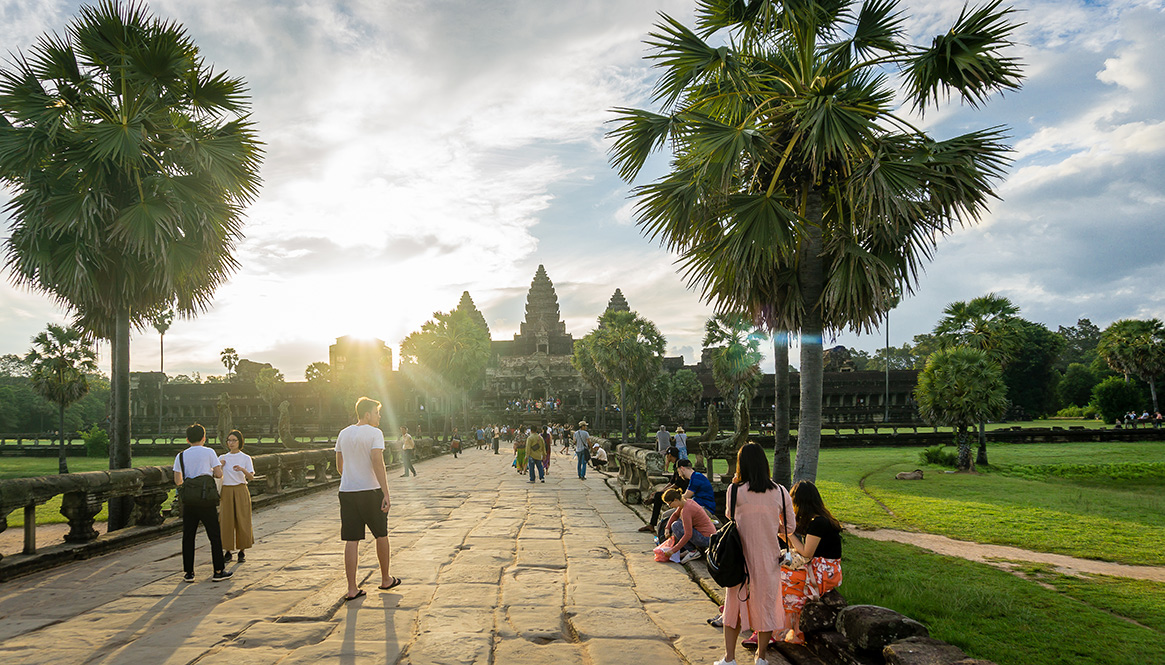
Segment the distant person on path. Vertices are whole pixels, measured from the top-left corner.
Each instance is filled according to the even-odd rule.
[[[657,449],[660,454],[665,454],[667,450],[671,447],[671,437],[665,426],[661,424],[656,434],[657,444]]]
[[[403,425],[399,427],[400,433],[400,443],[402,458],[402,464],[403,472],[400,477],[407,477],[411,472],[414,478],[417,474],[412,461],[415,448],[415,442],[412,436],[408,432],[408,428]]]
[[[188,505],[182,504],[183,535],[182,546],[184,581],[188,583],[194,582],[194,560],[195,538],[199,523],[203,525],[210,542],[213,568],[212,582],[219,582],[230,578],[233,574],[225,569],[217,505],[201,506]],[[205,446],[207,430],[201,425],[196,423],[187,428],[186,434],[189,447],[176,456],[173,464],[175,485],[181,488],[185,481],[204,476],[223,478],[222,467],[215,452]]]
[[[548,474],[551,464],[551,460],[553,449],[553,441],[550,428],[547,424],[541,431],[541,435],[544,442],[544,449],[542,461],[544,471]]]
[[[732,514],[735,505],[734,517],[742,543],[749,577],[743,584],[726,589],[723,617],[726,656],[720,663],[735,663],[735,652],[741,631],[752,630],[758,640],[757,663],[764,661],[772,634],[789,628],[782,609],[780,555],[781,551],[778,536],[782,531],[782,515],[787,515],[789,532],[796,528],[792,502],[787,492],[771,480],[768,460],[761,445],[750,442],[741,447],[738,452],[735,477],[726,495],[726,514]]]
[[[495,455],[499,454],[500,441],[501,435],[501,431],[497,425],[492,426],[492,448]]]
[[[479,450],[483,448],[485,444],[485,432],[482,427],[478,427],[476,430],[477,449]]]
[[[357,584],[357,572],[360,541],[364,539],[366,526],[374,538],[381,576],[380,590],[388,590],[400,584],[401,580],[389,574],[390,550],[387,528],[387,514],[391,508],[383,454],[385,446],[383,432],[379,429],[381,403],[366,397],[360,397],[355,406],[358,422],[345,428],[339,433],[335,447],[337,468],[341,475],[339,498],[341,521],[341,539],[345,541],[344,564],[348,587],[344,601],[350,601],[366,594]]]
[[[687,436],[683,427],[678,425],[675,435],[675,446],[679,453],[679,459],[684,460],[688,460],[687,441]]]
[[[590,447],[589,440],[590,436],[587,430],[588,425],[586,421],[580,421],[577,430],[574,434],[575,451],[577,458],[577,467],[578,477],[585,480],[586,474],[586,466],[589,456],[589,451]]]
[[[222,470],[223,485],[220,501],[220,521],[222,545],[225,551],[224,561],[232,561],[232,550],[238,549],[238,563],[245,562],[245,550],[253,547],[252,506],[248,483],[254,478],[255,472],[252,458],[242,451],[244,444],[244,437],[238,429],[229,431],[226,441],[229,452],[218,457]]]
[[[791,493],[797,528],[789,533],[789,546],[810,561],[802,568],[796,571],[782,568],[783,602],[789,633],[781,637],[792,643],[804,643],[804,637],[799,627],[800,615],[807,599],[825,594],[842,583],[841,556],[841,524],[826,507],[818,490],[812,482],[803,480],[794,484]]]
[[[516,428],[515,431],[514,441],[515,467],[517,473],[522,474],[526,472],[527,468],[526,453],[527,439],[521,435],[520,428]]]
[[[455,459],[457,458],[462,449],[462,440],[457,427],[454,427],[452,433],[450,448]]]
[[[535,469],[537,469],[539,478],[544,484],[544,470],[542,461],[545,453],[545,443],[541,434],[535,431],[531,431],[526,440],[525,444],[529,476],[529,482],[534,484]]]

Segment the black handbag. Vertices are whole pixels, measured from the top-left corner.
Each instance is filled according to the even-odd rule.
[[[707,559],[707,567],[713,579],[721,586],[726,588],[744,584],[748,579],[748,571],[742,543],[734,518],[737,496],[739,485],[733,483],[731,491],[732,503],[727,522],[710,538]]]
[[[183,483],[179,488],[183,505],[193,507],[204,507],[217,506],[220,500],[219,493],[213,475],[205,475],[187,479],[184,461],[184,452],[179,455],[180,465],[183,477]]]

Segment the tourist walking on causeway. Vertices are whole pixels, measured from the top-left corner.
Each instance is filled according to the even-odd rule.
[[[186,490],[179,490],[183,493],[182,508],[183,531],[182,550],[185,582],[194,582],[194,560],[195,538],[199,523],[203,525],[210,542],[213,568],[212,581],[219,582],[230,578],[233,574],[225,569],[217,507],[218,502],[213,479],[222,477],[222,467],[214,451],[205,447],[206,431],[202,425],[196,423],[187,428],[186,434],[189,447],[176,456],[173,467],[175,485],[181,488],[186,483],[190,483]],[[207,487],[215,494],[213,503],[195,505],[190,489]]]
[[[684,460],[688,460],[687,441],[687,436],[683,427],[678,425],[675,435],[675,446],[679,453],[679,459]]]
[[[575,451],[577,458],[577,467],[578,477],[585,480],[586,474],[586,465],[589,458],[589,434],[587,430],[588,425],[586,421],[579,421],[578,429],[574,434]]]
[[[224,561],[232,561],[232,550],[238,549],[238,563],[245,562],[245,550],[253,547],[252,506],[248,483],[254,478],[255,471],[252,458],[243,452],[244,440],[242,433],[238,429],[230,431],[226,439],[229,452],[218,457],[222,470],[222,489],[219,515],[220,521],[222,544],[225,551]]]
[[[499,455],[499,448],[500,444],[501,432],[498,426],[494,425],[492,428],[492,448],[495,455]]]
[[[402,466],[403,472],[400,477],[407,477],[411,471],[414,478],[417,474],[412,462],[413,454],[415,447],[415,442],[412,436],[408,432],[408,428],[403,425],[399,427],[400,433],[400,444],[402,456]]]
[[[544,469],[542,463],[545,451],[545,443],[540,433],[532,430],[528,436],[525,445],[529,475],[529,482],[534,484],[535,469],[537,469],[540,481],[544,483]]]
[[[454,458],[457,458],[462,449],[462,439],[458,432],[458,428],[454,426],[450,446]]]
[[[544,451],[542,461],[544,471],[548,474],[550,469],[553,445],[553,440],[549,426],[543,426],[541,433],[544,443]]]
[[[670,435],[665,426],[661,424],[656,434],[657,442],[657,449],[660,454],[664,454],[671,446]]]
[[[783,610],[781,591],[780,548],[778,536],[785,529],[791,532],[796,528],[792,499],[782,487],[771,480],[768,460],[761,445],[750,442],[741,447],[738,452],[735,477],[726,494],[726,513],[735,520],[743,547],[748,577],[743,584],[726,589],[723,615],[725,657],[715,665],[730,665],[734,663],[737,641],[742,630],[754,630],[758,639],[756,664],[767,665],[766,654],[773,631],[783,631],[789,628]],[[788,518],[788,525],[782,526],[784,517]]]
[[[344,564],[348,587],[344,601],[350,601],[366,594],[357,584],[358,547],[364,537],[366,528],[373,534],[381,576],[380,590],[388,590],[400,584],[401,579],[389,575],[390,550],[387,529],[387,514],[391,508],[383,456],[385,445],[383,433],[379,428],[381,403],[366,397],[360,397],[355,406],[358,422],[345,428],[339,433],[335,447],[337,468],[341,475],[339,498],[341,521],[341,539],[345,541]]]

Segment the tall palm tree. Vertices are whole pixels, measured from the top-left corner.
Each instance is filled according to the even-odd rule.
[[[175,312],[171,309],[165,311],[160,313],[152,319],[151,323],[155,329],[159,333],[160,355],[160,372],[162,375],[159,381],[159,394],[158,431],[160,436],[163,431],[163,420],[164,388],[166,381],[166,377],[164,371],[164,336],[172,324]]]
[[[943,316],[936,325],[934,333],[942,347],[966,346],[982,350],[1004,370],[1021,348],[1023,336],[1023,320],[1019,318],[1019,308],[1007,298],[992,293],[971,300],[952,302],[944,308]],[[978,433],[978,449],[976,463],[980,465],[988,465],[985,431],[985,421],[979,421],[977,425]]]
[[[774,393],[775,399],[773,480],[786,487],[791,487],[792,470],[789,459],[790,443],[789,433],[790,429],[789,415],[791,403],[789,373],[789,334],[784,331],[775,331],[772,336],[774,347]]]
[[[30,367],[32,388],[40,395],[57,406],[59,411],[59,474],[67,474],[65,414],[66,407],[88,394],[89,386],[86,374],[97,371],[95,351],[85,339],[83,333],[75,328],[49,324],[46,329],[32,339],[33,347],[24,358],[24,362]]]
[[[573,367],[578,371],[585,382],[595,389],[596,395],[594,426],[596,432],[601,431],[602,425],[600,418],[602,414],[601,408],[603,395],[608,385],[606,380],[596,366],[593,353],[594,331],[579,339],[574,341],[574,351],[570,360]]]
[[[593,332],[594,336],[591,351],[597,369],[608,382],[616,386],[620,402],[622,443],[627,443],[627,396],[647,386],[659,374],[667,342],[654,323],[639,316],[636,312],[609,310],[600,317],[598,328]]]
[[[1159,411],[1156,385],[1156,378],[1165,375],[1165,325],[1158,319],[1141,320],[1124,319],[1115,322],[1102,332],[1097,350],[1113,370],[1123,374],[1127,383],[1130,375],[1135,375],[1150,383],[1153,411]]]
[[[15,193],[5,210],[13,221],[6,247],[6,264],[15,282],[50,295],[73,312],[76,323],[88,333],[111,340],[113,429],[110,450],[110,468],[130,466],[129,341],[131,327],[147,326],[152,317],[173,303],[178,313],[191,316],[210,307],[214,291],[238,267],[232,253],[241,235],[243,209],[258,194],[262,150],[249,118],[249,101],[243,80],[212,70],[181,25],[156,18],[140,3],[103,0],[96,6],[83,6],[62,35],[48,33],[0,72],[0,181]],[[110,531],[128,525],[130,500],[110,501]]]
[[[220,353],[220,359],[227,372],[226,378],[229,383],[232,379],[232,374],[238,366],[240,358],[236,350],[232,347],[226,347]]]
[[[611,157],[621,176],[632,182],[652,153],[667,145],[674,155],[671,171],[654,182],[635,188],[637,221],[645,233],[678,253],[688,282],[720,311],[745,311],[771,331],[798,331],[801,338],[801,409],[795,479],[815,479],[821,429],[822,337],[827,330],[871,330],[882,318],[896,289],[910,290],[923,261],[929,259],[938,237],[981,216],[1007,161],[1001,127],[941,140],[933,139],[900,114],[892,81],[901,81],[904,102],[921,112],[952,92],[971,105],[983,103],[995,92],[1019,87],[1020,73],[1016,61],[1002,53],[1015,26],[1009,22],[1012,11],[992,2],[980,9],[964,10],[954,25],[925,48],[903,41],[903,19],[894,0],[797,0],[697,0],[695,30],[664,14],[648,41],[652,59],[662,72],[654,94],[661,111],[618,108]],[[895,66],[901,76],[891,79],[886,70]]]
[[[955,428],[958,447],[957,467],[961,470],[973,469],[966,430],[975,423],[1002,415],[1007,408],[1006,389],[998,363],[984,350],[964,346],[943,349],[931,355],[919,378],[915,392],[920,414],[925,421],[934,425],[951,426]]]

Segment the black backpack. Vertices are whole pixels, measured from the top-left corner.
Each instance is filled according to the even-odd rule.
[[[219,493],[213,475],[204,475],[191,478],[186,477],[186,473],[183,454],[180,452],[179,459],[183,477],[183,484],[178,488],[181,495],[181,501],[184,506],[197,507],[204,507],[217,506],[220,501]]]
[[[734,519],[738,485],[732,484],[732,504],[727,523],[711,536],[707,554],[707,567],[713,579],[722,587],[732,587],[745,583],[748,579],[747,564],[742,543]]]

